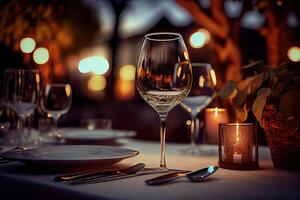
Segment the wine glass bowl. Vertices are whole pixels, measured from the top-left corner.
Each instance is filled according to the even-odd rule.
[[[165,123],[168,112],[183,100],[189,92],[192,85],[192,72],[189,58],[187,50],[181,35],[176,33],[152,33],[146,35],[141,48],[136,71],[136,86],[142,98],[157,111],[160,117],[161,123],[160,133],[161,137],[161,159],[160,168],[166,169],[165,152]]]
[[[43,89],[42,93],[41,102],[41,106],[42,110],[46,113],[48,117],[52,117],[54,121],[55,126],[53,131],[50,136],[53,137],[57,138],[61,138],[61,136],[57,131],[57,124],[59,117],[67,112],[68,112],[71,106],[72,98],[72,90],[70,85],[68,84],[47,84],[45,88]]]
[[[214,72],[210,64],[206,63],[191,63],[193,72],[193,81],[192,86],[190,92],[186,98],[181,102],[181,106],[191,115],[192,122],[191,127],[191,144],[189,148],[182,150],[183,153],[188,154],[205,154],[204,150],[196,147],[195,137],[199,132],[199,125],[198,114],[206,107],[210,104],[213,99],[215,95],[216,77]]]

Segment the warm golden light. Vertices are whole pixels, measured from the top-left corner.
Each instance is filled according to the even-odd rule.
[[[204,87],[205,81],[204,77],[201,75],[199,78],[199,85],[201,88]]]
[[[239,140],[239,123],[237,121],[236,126],[236,139],[238,143]]]
[[[65,87],[65,89],[67,97],[70,97],[71,93],[71,87],[68,83]]]
[[[182,69],[182,67],[180,65],[177,71],[177,77],[180,77]]]
[[[49,59],[49,53],[48,49],[43,47],[40,47],[36,49],[33,54],[33,60],[36,62],[34,63],[41,64],[45,64]]]
[[[131,65],[126,65],[122,66],[119,72],[119,75],[122,80],[127,81],[131,81],[135,79],[135,73],[136,69],[135,66]]]
[[[30,53],[35,49],[36,45],[35,40],[29,37],[25,37],[27,38],[23,38],[20,42],[20,48],[22,52],[26,53]]]
[[[214,110],[214,116],[217,117],[218,117],[218,107],[215,107]]]
[[[217,80],[215,71],[212,69],[210,70],[210,74],[212,78],[213,85],[216,86],[217,84]]]
[[[92,72],[96,74],[101,75],[105,74],[109,69],[109,65],[108,61],[104,58],[100,56],[90,56],[92,57],[88,57],[81,60],[80,61],[78,64],[78,70],[82,73],[87,73],[92,71]]]
[[[199,48],[203,47],[206,43],[208,43],[211,37],[209,32],[205,29],[199,29],[199,30],[191,35],[189,41],[191,46],[195,48]]]
[[[287,54],[290,60],[294,62],[299,62],[300,60],[300,48],[295,46],[291,47],[290,47]]]
[[[116,81],[115,88],[115,95],[117,99],[122,100],[127,100],[133,98],[135,94],[135,82],[133,81],[125,81],[121,79],[119,79]]]
[[[103,91],[105,89],[106,85],[106,80],[104,76],[100,75],[94,75],[89,79],[88,83],[87,88],[88,86],[88,90],[96,92]]]
[[[187,120],[186,123],[187,126],[190,126],[192,124],[191,120]]]

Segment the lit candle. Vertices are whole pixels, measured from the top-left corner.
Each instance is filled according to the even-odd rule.
[[[218,129],[219,123],[225,123],[229,122],[227,109],[214,107],[216,108],[209,108],[205,109],[205,128],[204,130],[206,138],[206,141],[210,143],[218,143]]]
[[[240,148],[240,143],[241,145],[240,138],[239,128],[239,124],[237,121],[236,126],[236,141],[234,149],[233,160],[234,163],[242,163],[242,155],[238,152]]]
[[[256,128],[255,124],[247,123],[225,123],[219,125],[220,129],[219,153],[219,166],[224,168],[231,169],[249,170],[258,168],[258,156],[257,135]]]

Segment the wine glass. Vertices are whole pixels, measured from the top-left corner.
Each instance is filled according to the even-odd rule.
[[[210,104],[213,99],[215,95],[216,76],[210,64],[206,63],[191,63],[192,67],[193,75],[193,81],[191,90],[187,97],[181,102],[181,106],[188,112],[190,113],[191,119],[191,143],[187,149],[183,149],[181,153],[188,154],[206,154],[207,152],[200,148],[196,147],[195,137],[198,132],[199,134],[199,123],[198,114],[206,107]],[[204,137],[203,135],[202,133],[202,137]]]
[[[155,109],[160,118],[160,134],[161,148],[160,169],[168,171],[167,170],[165,155],[166,118],[169,111],[183,100],[189,92],[192,84],[192,72],[187,49],[183,40],[180,34],[164,32],[162,33],[152,33],[145,36],[140,52],[136,73],[136,85],[139,92],[143,99]]]
[[[2,100],[3,104],[9,107],[15,111],[19,119],[18,120],[17,126],[16,149],[25,149],[25,140],[23,136],[23,125],[25,118],[31,115],[38,104],[39,89],[40,79],[39,73],[37,69],[6,69],[4,75],[4,79],[3,96]]]
[[[72,100],[72,90],[70,84],[47,84],[45,88],[44,88],[42,92],[41,105],[42,110],[46,113],[47,113],[47,117],[52,117],[54,122],[54,129],[49,135],[49,137],[53,138],[60,142],[62,138],[61,134],[58,133],[57,128],[57,124],[59,119],[61,115],[65,114],[70,109]]]

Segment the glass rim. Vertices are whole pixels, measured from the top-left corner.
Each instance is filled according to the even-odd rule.
[[[163,41],[165,42],[172,41],[180,39],[182,39],[182,37],[179,33],[169,32],[157,32],[155,33],[149,33],[145,35],[145,38],[152,41]],[[173,38],[154,38],[151,36],[158,36],[161,35],[166,35],[173,36]]]

